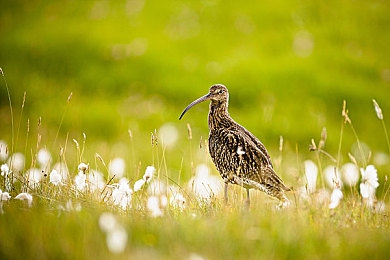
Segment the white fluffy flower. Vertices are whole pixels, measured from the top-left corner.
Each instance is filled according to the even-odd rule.
[[[8,192],[2,192],[2,190],[0,190],[0,205],[2,201],[8,201],[11,197]]]
[[[159,217],[163,215],[163,212],[160,207],[160,202],[158,197],[156,196],[150,196],[147,201],[147,208],[151,214],[152,217]]]
[[[117,222],[116,218],[114,214],[110,212],[105,212],[101,214],[99,218],[99,226],[102,231],[106,232],[110,232],[116,228]]]
[[[340,178],[340,174],[338,169],[333,165],[330,165],[326,167],[323,172],[324,172],[325,180],[329,188],[333,189],[337,188],[341,188],[343,185],[343,184]]]
[[[358,169],[355,164],[351,163],[347,163],[342,166],[341,171],[344,183],[349,186],[355,186],[359,179],[359,174]]]
[[[128,236],[128,235],[125,229],[121,226],[119,227],[118,227],[114,230],[108,233],[107,234],[106,242],[108,248],[111,253],[118,254],[122,253],[125,249],[127,244]]]
[[[112,176],[114,176],[118,179],[122,178],[124,176],[125,170],[125,163],[124,159],[118,157],[110,161],[108,168],[111,175]]]
[[[201,200],[207,203],[212,197],[217,196],[222,193],[223,189],[221,179],[216,176],[210,175],[210,170],[205,164],[201,164],[196,167],[196,172],[194,177],[190,179],[189,184],[188,182],[189,189],[193,191],[196,196]]]
[[[136,192],[140,190],[141,190],[145,183],[145,180],[144,179],[141,179],[137,180],[134,184],[134,192]]]
[[[1,174],[1,176],[7,176],[9,173],[9,166],[6,164],[2,164],[0,168]]]
[[[317,165],[312,161],[311,160],[307,160],[304,162],[305,174],[307,181],[308,192],[312,193],[316,190],[316,186],[318,171]]]
[[[148,183],[152,180],[155,170],[154,166],[148,166],[145,171],[145,175],[144,173],[143,178],[144,179],[146,183]]]
[[[11,154],[13,155],[8,159],[8,163],[14,171],[21,172],[24,170],[25,162],[25,156],[21,153],[18,152],[18,153]]]
[[[128,235],[125,229],[119,223],[116,218],[114,214],[108,212],[104,212],[99,218],[99,223],[100,229],[106,233],[107,233],[106,241],[107,245],[108,248],[111,253],[117,253],[115,254],[122,253],[125,249],[127,244],[128,236]]]
[[[84,173],[89,169],[89,165],[82,162],[82,164],[81,162],[78,166],[78,170],[83,172]]]
[[[372,165],[368,165],[365,170],[362,168],[360,169],[362,177],[362,183],[364,183],[370,186],[375,189],[379,186],[378,178],[377,173],[377,169]]]
[[[60,175],[61,173],[62,182],[66,181],[67,180],[69,176],[69,172],[66,164],[62,162],[60,162],[56,163],[53,167],[53,169],[57,171]]]
[[[130,207],[131,207],[132,194],[133,192],[130,187],[126,178],[122,178],[119,182],[117,187],[113,190],[112,195],[112,199],[114,204],[120,206],[121,208],[125,210]]]
[[[5,161],[7,159],[8,155],[8,148],[6,142],[2,140],[0,140],[0,161]]]
[[[62,175],[57,172],[57,170],[53,169],[50,174],[50,183],[54,184],[55,186],[63,184],[62,183]]]
[[[31,207],[32,202],[33,198],[31,194],[27,193],[22,193],[18,194],[15,198],[15,199],[22,200],[27,200],[29,208],[30,207]]]
[[[167,123],[160,127],[159,131],[158,129],[159,137],[162,140],[163,144],[169,148],[173,147],[176,143],[178,139],[179,134],[177,128],[171,123]]]
[[[368,183],[361,183],[360,186],[360,192],[363,198],[365,199],[369,199],[374,197],[375,196],[375,192],[376,190],[372,186],[367,184]]]
[[[331,196],[331,202],[329,206],[330,209],[334,209],[335,208],[339,205],[340,201],[343,197],[343,193],[342,192],[339,188],[335,188],[332,193]]]
[[[37,156],[37,160],[42,169],[43,168],[47,167],[51,160],[51,155],[49,151],[47,149],[43,148],[39,150]]]
[[[41,181],[42,177],[42,173],[39,169],[33,168],[31,169],[30,169],[26,172],[28,183],[31,188],[33,188]]]
[[[86,174],[84,174],[84,172],[80,170],[78,174],[75,176],[74,181],[76,188],[79,191],[83,191],[85,190],[87,185],[86,180]]]
[[[106,184],[102,173],[99,171],[92,170],[88,175],[87,178],[90,191],[95,192],[93,191],[105,189],[104,188]]]
[[[361,195],[365,201],[368,206],[373,207],[376,199],[375,195],[376,189],[379,185],[378,179],[377,172],[376,168],[372,165],[368,165],[365,170],[362,168],[360,169],[362,177],[362,180],[360,184],[360,191]]]

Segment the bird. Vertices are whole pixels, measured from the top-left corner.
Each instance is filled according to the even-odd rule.
[[[270,156],[266,148],[261,141],[245,128],[233,120],[228,111],[229,99],[229,93],[227,87],[221,84],[214,84],[210,88],[207,94],[193,101],[184,109],[179,118],[180,121],[185,113],[194,106],[204,101],[210,100],[208,119],[209,134],[208,143],[209,153],[213,162],[221,176],[225,184],[224,191],[224,197],[225,203],[228,203],[228,184],[236,184],[246,189],[247,198],[245,202],[248,207],[250,203],[249,189],[256,189],[264,192],[270,196],[279,200],[278,207],[286,207],[290,203],[285,193],[291,190],[275,172]]]

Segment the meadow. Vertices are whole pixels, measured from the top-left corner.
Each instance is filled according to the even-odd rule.
[[[102,1],[61,2],[43,1],[4,1],[0,11],[0,166],[0,259],[283,259],[292,258],[315,259],[384,259],[388,257],[390,237],[389,194],[390,145],[388,131],[390,72],[390,7],[386,1],[329,1],[325,3],[313,3],[309,1],[263,2],[250,5],[228,1],[206,0],[197,2],[167,1],[156,3],[140,0],[114,2]],[[197,105],[179,122],[180,112],[193,100],[207,93],[209,86],[215,83],[225,84],[230,90],[230,112],[233,118],[257,136],[268,148],[276,170],[292,191],[287,194],[292,203],[289,208],[277,209],[278,202],[258,191],[251,190],[251,208],[245,208],[245,189],[230,186],[228,205],[223,202],[223,184],[207,152],[207,104]]]

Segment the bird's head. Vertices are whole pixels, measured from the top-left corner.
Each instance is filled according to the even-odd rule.
[[[209,91],[210,92],[205,95],[199,98],[188,105],[184,110],[180,116],[179,118],[180,120],[189,109],[197,104],[207,100],[211,100],[212,102],[221,103],[225,103],[227,104],[229,98],[229,94],[227,89],[224,85],[220,84],[216,84],[212,86],[211,86]]]

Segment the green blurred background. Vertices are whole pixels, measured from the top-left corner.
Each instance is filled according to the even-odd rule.
[[[82,141],[82,132],[87,135],[86,150],[92,154],[96,152],[110,158],[134,150],[131,160],[145,164],[153,163],[149,133],[170,122],[179,131],[178,143],[167,151],[167,163],[178,171],[182,159],[189,156],[187,141],[187,123],[191,123],[195,147],[201,136],[206,139],[208,132],[206,120],[208,105],[202,104],[194,108],[179,122],[178,117],[183,109],[196,98],[207,93],[209,86],[215,83],[225,84],[230,90],[230,112],[233,118],[259,137],[275,157],[279,144],[279,136],[283,136],[287,150],[307,152],[311,138],[318,140],[323,126],[328,130],[327,151],[337,154],[341,122],[342,100],[346,100],[353,124],[361,140],[369,145],[373,151],[387,151],[384,134],[373,108],[372,99],[376,99],[382,108],[386,119],[390,111],[390,3],[384,0],[360,1],[264,1],[248,3],[216,0],[190,1],[154,1],[138,0],[116,1],[15,1],[2,1],[0,12],[0,66],[4,71],[10,90],[14,112],[15,130],[15,150],[30,153],[35,149],[38,132],[42,135],[41,145],[57,151],[68,137],[68,146],[73,138]],[[0,91],[1,119],[0,138],[11,144],[11,120],[5,84],[2,78]],[[342,153],[347,154],[355,139],[350,130],[346,128]],[[21,109],[24,91],[27,95],[22,113]],[[133,139],[129,138],[128,130],[132,131]],[[39,116],[43,121],[38,128]],[[66,101],[72,92],[71,102]],[[54,139],[59,129],[59,139]]]

